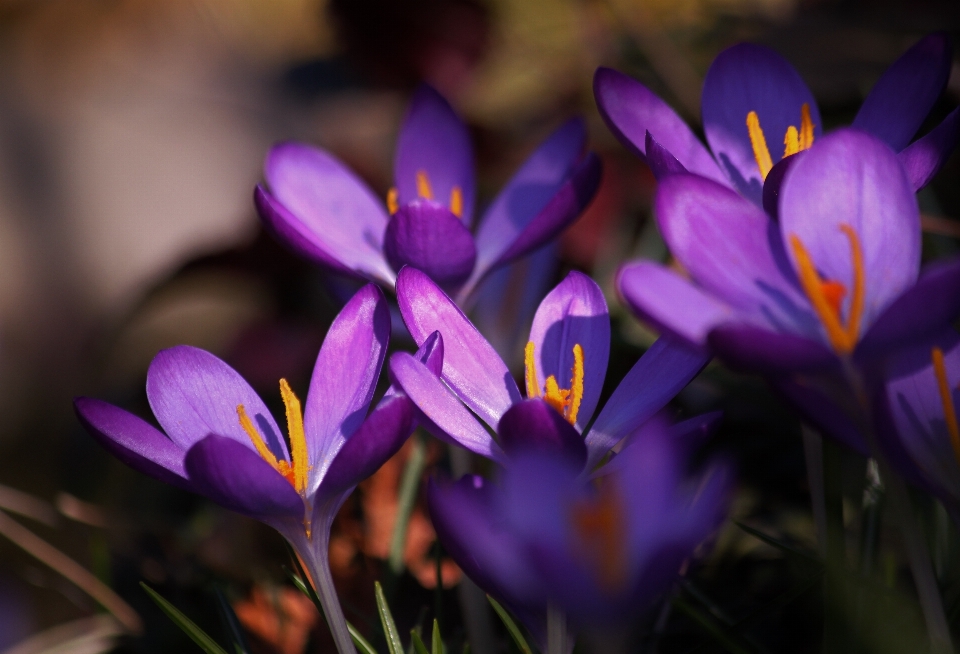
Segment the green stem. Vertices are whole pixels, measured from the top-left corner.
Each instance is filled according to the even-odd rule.
[[[420,481],[425,465],[426,446],[423,434],[418,431],[412,440],[412,447],[402,475],[398,497],[398,509],[390,546],[388,562],[393,575],[398,576],[403,572],[404,566],[403,558],[405,547],[407,530],[420,485]]]
[[[825,539],[824,614],[824,653],[829,654],[840,654],[847,651],[843,615],[846,608],[844,580],[845,554],[842,485],[842,452],[836,443],[829,440],[823,442],[823,486],[825,513]]]
[[[567,640],[568,635],[566,623],[566,617],[559,609],[550,604],[547,611],[547,654],[567,654],[568,651]]]

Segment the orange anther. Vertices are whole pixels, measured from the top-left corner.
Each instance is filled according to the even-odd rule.
[[[960,465],[960,428],[951,390],[949,386],[943,352],[941,348],[933,347],[931,354],[935,374],[944,414],[944,419],[956,459]]]

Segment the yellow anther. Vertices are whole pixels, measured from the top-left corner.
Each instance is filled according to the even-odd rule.
[[[524,352],[525,374],[526,389],[528,398],[535,398],[540,397],[540,388],[536,372],[534,356],[535,354],[535,345],[533,341],[529,341],[525,347]]]
[[[772,160],[769,151],[764,134],[761,128],[759,118],[755,111],[750,111],[747,116],[746,121],[749,136],[755,159],[757,163],[761,176],[764,180],[773,166]]]
[[[944,413],[944,418],[956,460],[960,463],[960,425],[958,425],[958,419],[947,377],[943,351],[938,347],[934,347],[931,354],[934,369]]]
[[[814,125],[811,118],[809,103],[803,103],[801,107],[801,126],[799,134],[799,147],[800,151],[808,149],[813,145],[814,137]]]
[[[256,428],[247,414],[244,406],[240,404],[237,409],[240,424],[251,440],[261,458],[282,475],[293,485],[295,485],[294,475],[293,470],[288,462],[283,460],[279,461],[263,440],[259,432]]]
[[[419,197],[426,200],[433,200],[433,195],[432,190],[427,173],[423,169],[416,172],[416,178],[417,192]]]
[[[572,424],[576,422],[584,391],[584,357],[582,347],[576,343],[573,347],[574,362],[572,367],[570,389],[564,389],[560,388],[555,376],[551,375],[546,379],[542,395],[544,400],[560,413],[566,420]],[[542,396],[536,372],[534,359],[535,351],[535,344],[531,340],[524,349],[525,377],[528,398],[537,398]]]
[[[451,190],[450,197],[450,211],[459,218],[462,217],[463,211],[463,198],[461,188],[455,185]]]
[[[783,157],[785,158],[792,155],[800,151],[799,135],[796,127],[791,125],[787,129],[784,140],[784,144],[785,148]]]
[[[307,448],[300,401],[293,392],[285,379],[281,379],[279,383],[282,398],[285,406],[293,467],[294,479],[293,484],[298,493],[304,493],[307,485],[308,461]]]
[[[796,235],[790,235],[790,243],[798,268],[800,283],[814,310],[824,327],[830,342],[835,351],[841,354],[848,354],[853,351],[859,338],[859,332],[865,301],[865,275],[862,252],[859,240],[853,228],[846,224],[841,224],[840,228],[850,242],[851,256],[851,266],[853,270],[853,291],[846,324],[841,319],[840,305],[846,290],[842,283],[835,280],[823,280],[817,271],[811,257],[801,241]]]
[[[398,191],[396,187],[391,187],[388,192],[386,199],[389,214],[392,216],[397,212],[399,207],[398,200]]]
[[[571,510],[570,519],[577,545],[594,570],[600,585],[605,591],[614,592],[622,589],[626,580],[627,565],[626,528],[622,503],[620,498],[609,482],[600,485],[598,497],[593,501],[574,504]]]

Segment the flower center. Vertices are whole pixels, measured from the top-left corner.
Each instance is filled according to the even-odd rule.
[[[584,376],[584,357],[582,348],[579,343],[573,346],[574,363],[572,367],[570,387],[566,389],[561,389],[554,375],[550,375],[546,380],[542,392],[538,380],[534,362],[535,348],[534,341],[529,341],[525,348],[525,378],[528,398],[537,398],[542,396],[544,400],[556,410],[571,424],[575,424],[582,399],[584,388],[583,384]]]
[[[417,170],[416,177],[417,192],[420,199],[432,201],[434,199],[432,190],[426,170]],[[462,191],[460,187],[456,185],[451,189],[449,207],[450,211],[459,218],[462,217],[463,209],[463,202]],[[399,208],[398,193],[396,187],[391,187],[388,192],[386,201],[387,201],[388,210],[391,216],[396,213]]]
[[[947,377],[943,351],[938,347],[933,347],[931,354],[934,370],[938,385],[939,392],[944,412],[944,417],[953,450],[959,464],[960,462],[960,426],[958,426],[958,419]]]
[[[831,345],[838,354],[848,354],[852,352],[858,340],[865,299],[865,275],[862,252],[858,236],[849,224],[840,224],[840,229],[849,240],[853,273],[853,291],[846,323],[841,318],[842,301],[847,292],[847,287],[839,281],[823,279],[817,271],[809,253],[798,236],[794,234],[790,236],[790,244],[799,269],[799,281],[814,310],[824,327]]]
[[[627,556],[625,525],[625,518],[621,499],[610,483],[603,483],[595,500],[575,503],[570,512],[570,522],[573,528],[577,548],[593,568],[599,581],[601,588],[611,592],[623,589],[626,580]]]
[[[236,406],[240,424],[248,435],[262,458],[289,481],[296,491],[302,496],[306,494],[307,478],[309,469],[305,436],[300,402],[285,379],[279,381],[282,398],[285,406],[292,461],[278,460],[266,444],[259,431],[251,420],[242,404]]]
[[[784,158],[811,147],[814,139],[814,127],[810,114],[809,104],[803,103],[801,107],[801,118],[799,131],[794,125],[789,126],[784,137]],[[774,165],[760,123],[758,114],[754,111],[750,111],[745,118],[753,153],[762,177],[764,181]]]

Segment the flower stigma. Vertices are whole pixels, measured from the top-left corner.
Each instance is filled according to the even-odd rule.
[[[792,125],[788,127],[784,139],[784,158],[805,150],[812,146],[814,138],[814,126],[811,119],[809,103],[803,103],[801,107],[801,114],[800,129]],[[765,180],[773,166],[772,160],[765,136],[761,127],[759,117],[756,111],[751,111],[747,114],[746,121],[748,132],[755,159],[762,177]]]
[[[960,426],[948,381],[944,359],[944,354],[941,348],[933,347],[931,353],[933,367],[944,412],[944,418],[956,460],[960,463]]]
[[[416,172],[416,180],[418,198],[429,201],[434,201],[433,192],[427,172],[421,169]],[[463,197],[461,188],[457,185],[451,188],[450,197],[449,208],[452,213],[459,218],[462,218],[463,208]],[[395,214],[399,208],[399,199],[397,187],[391,187],[388,191],[386,199],[388,211],[391,216]]]
[[[535,345],[533,341],[529,341],[525,348],[524,354],[525,370],[525,378],[528,398],[538,398],[542,395],[544,400],[564,417],[571,424],[575,424],[584,392],[584,357],[582,348],[580,344],[575,344],[572,349],[574,358],[571,376],[570,388],[561,390],[554,374],[547,377],[542,393],[536,373],[534,358],[535,352]]]
[[[624,588],[626,582],[627,560],[625,518],[621,498],[610,482],[600,484],[597,498],[591,501],[581,501],[574,504],[570,512],[570,521],[575,537],[577,549],[587,560],[597,576],[601,588],[612,593]]]
[[[790,243],[797,264],[800,283],[814,310],[824,327],[831,345],[838,354],[848,354],[852,352],[858,340],[865,299],[865,275],[861,245],[855,230],[848,223],[838,226],[850,242],[851,262],[853,270],[853,291],[846,323],[842,322],[841,313],[842,301],[848,289],[839,281],[823,279],[817,271],[811,256],[796,233],[790,236]]]

